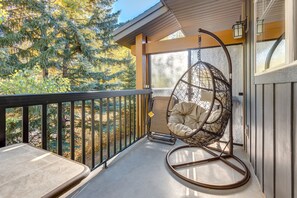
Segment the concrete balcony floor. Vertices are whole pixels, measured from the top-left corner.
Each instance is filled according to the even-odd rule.
[[[146,138],[122,153],[120,157],[109,164],[109,168],[104,169],[97,174],[89,181],[68,197],[77,198],[95,197],[110,198],[164,198],[211,197],[211,198],[215,197],[250,198],[265,197],[261,191],[259,183],[254,174],[251,170],[251,178],[248,183],[241,187],[230,190],[211,190],[195,186],[181,180],[172,173],[167,166],[165,161],[165,157],[168,151],[175,147],[184,144],[179,141],[173,146],[150,142]],[[249,168],[251,167],[246,154],[241,147],[235,147],[234,154],[242,159]],[[231,171],[230,177],[236,177]],[[225,177],[226,173],[222,173],[222,177]]]

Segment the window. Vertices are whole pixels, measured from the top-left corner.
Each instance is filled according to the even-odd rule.
[[[154,96],[166,96],[170,95],[176,83],[183,74],[188,68],[188,51],[184,51],[182,52],[178,52],[158,54],[151,55],[151,82]]]
[[[286,19],[287,15],[286,10],[287,2],[292,0],[258,0],[255,4],[255,17],[256,47],[256,73],[261,72],[287,64],[288,48],[286,40],[289,38],[288,33],[286,33]]]

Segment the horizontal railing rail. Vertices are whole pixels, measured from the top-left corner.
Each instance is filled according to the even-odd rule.
[[[72,92],[66,93],[44,94],[40,94],[20,95],[16,95],[0,96],[0,108],[3,107],[7,108],[12,107],[18,107],[27,105],[28,106],[32,105],[47,104],[62,102],[66,102],[83,100],[87,100],[104,98],[108,98],[124,96],[135,95],[140,95],[152,93],[150,89],[145,89],[143,90],[130,90],[108,91],[100,91],[94,92],[96,91],[84,92]]]
[[[149,88],[144,90],[131,90],[88,92],[24,95],[0,96],[0,147],[20,142],[29,143],[47,150],[53,151],[58,154],[83,163],[93,169],[106,162],[111,158],[131,145],[138,140],[145,136],[147,129],[147,117],[148,105],[152,92]]]

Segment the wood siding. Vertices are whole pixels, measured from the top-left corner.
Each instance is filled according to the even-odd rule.
[[[293,82],[281,83],[263,83],[251,84],[251,107],[250,111],[251,115],[251,119],[249,123],[246,123],[251,126],[250,137],[250,144],[246,145],[248,146],[247,150],[250,151],[251,161],[255,172],[262,187],[264,193],[267,198],[273,197],[280,198],[293,198],[297,197],[297,112],[297,80]]]
[[[277,68],[276,70],[255,75],[256,54],[255,43],[257,36],[255,33],[256,22],[254,10],[254,1],[250,1],[246,0],[246,12],[250,19],[250,30],[247,36],[246,42],[244,44],[249,50],[246,54],[246,84],[247,90],[245,99],[247,100],[245,116],[246,124],[246,135],[247,140],[246,151],[250,157],[250,161],[258,178],[266,198],[297,198],[297,62],[282,68]],[[263,40],[270,40],[278,34],[276,30],[279,23],[271,23],[264,32],[270,32],[270,36]],[[297,43],[291,37],[286,35],[286,41],[292,43]],[[291,63],[293,59],[287,61]],[[286,21],[286,24],[292,23]],[[289,51],[295,51],[290,49]]]
[[[293,168],[294,172],[294,187],[293,185],[294,193],[294,197],[297,197],[297,144],[296,146],[297,142],[297,83],[295,83],[293,87],[294,96],[293,99],[293,118],[293,141],[294,139],[293,146],[293,158],[294,164]]]
[[[263,171],[264,175],[264,182],[263,189],[264,187],[264,192],[267,198],[273,198],[274,190],[274,159],[275,147],[274,122],[274,85],[270,84],[266,85],[264,85],[264,121],[263,119],[264,125],[264,146],[263,167],[265,167]]]
[[[262,169],[263,161],[263,116],[263,85],[257,85],[256,88],[256,96],[257,94],[256,103],[256,137],[255,135],[256,140],[255,144],[256,148],[255,147],[256,155],[256,164],[255,171],[256,169],[256,174],[259,180],[261,186],[263,186],[263,167]]]
[[[256,164],[255,162],[256,160],[256,130],[255,125],[256,127],[255,121],[256,103],[255,97],[256,98],[255,86],[252,86],[251,89],[251,113],[250,134],[250,140],[251,138],[250,147],[250,158],[252,166],[255,168]]]
[[[292,112],[291,101],[292,98],[291,93],[291,86],[290,82],[285,84],[279,84],[275,85],[275,112],[276,110],[275,119],[275,134],[276,138],[275,151],[275,197],[291,197],[292,187],[292,183],[291,179],[292,173],[291,144],[291,110]]]

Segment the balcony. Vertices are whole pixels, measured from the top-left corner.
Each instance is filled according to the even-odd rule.
[[[25,170],[33,169],[33,166],[14,168],[15,162],[7,163],[2,154],[18,143],[27,143],[45,154],[30,161],[36,161],[35,168],[48,159],[44,156],[58,156],[61,161],[47,166],[58,164],[59,172],[53,172],[54,177],[62,172],[62,160],[75,162],[91,171],[88,177],[74,187],[59,191],[64,193],[62,197],[181,197],[287,197],[292,198],[297,196],[297,74],[297,26],[297,0],[259,0],[255,1],[243,0],[185,0],[181,1],[169,0],[161,0],[143,13],[113,31],[113,42],[128,48],[135,57],[136,70],[135,77],[137,90],[70,93],[32,95],[0,96],[0,150],[0,179],[0,197],[11,197],[5,186],[7,181]],[[168,95],[182,74],[197,61],[202,51],[202,60],[215,66],[228,78],[232,79],[232,104],[234,144],[234,154],[248,166],[251,174],[250,180],[243,186],[230,190],[211,190],[195,186],[180,179],[170,171],[165,160],[167,152],[183,144],[180,140],[173,146],[148,141],[146,137],[148,130],[148,114],[153,96]],[[200,172],[195,169],[182,169],[183,173],[194,178],[201,178],[211,182],[226,182],[236,180],[238,173],[223,169],[217,174],[204,166]],[[232,61],[232,74],[227,72],[227,64],[217,43],[206,35],[196,32],[200,28],[210,31],[220,38],[228,48]],[[38,197],[36,190],[42,189],[38,179],[33,183],[25,177],[24,182],[33,186],[32,190],[15,197]],[[194,152],[190,150],[173,158],[174,162],[180,159],[189,160],[201,155],[200,151]],[[11,187],[10,192],[24,189],[23,183],[18,180]],[[8,10],[15,12],[10,2],[21,4],[26,1],[0,1],[0,8],[3,3],[8,3]],[[17,53],[20,51],[18,36],[13,38]],[[43,44],[46,40],[42,33],[37,43]],[[33,14],[39,16],[51,26],[51,21],[39,14]],[[77,45],[77,40],[69,39],[71,45]],[[20,18],[31,19],[28,15],[20,14]],[[83,51],[79,44],[74,50]],[[0,9],[0,23],[4,20]],[[0,28],[1,40],[5,32]],[[61,28],[61,33],[66,35],[65,28]],[[5,170],[11,170],[13,174],[7,174]],[[220,167],[221,163],[209,165]],[[63,169],[71,172],[70,166]],[[26,58],[19,56],[22,63]],[[234,30],[242,33],[236,36]],[[14,51],[10,45],[7,51]],[[6,51],[1,58],[6,59]],[[19,10],[28,11],[21,6]],[[29,60],[36,55],[34,51]],[[61,1],[43,1],[52,3]],[[49,72],[45,68],[44,75]],[[20,19],[9,14],[14,19]],[[56,53],[51,57],[56,59]],[[11,155],[11,159],[18,157]],[[160,78],[162,82],[156,83]],[[51,37],[52,31],[48,31]]]
[[[224,191],[199,188],[188,184],[175,177],[168,169],[165,162],[166,153],[171,149],[184,143],[178,141],[175,146],[171,146],[148,141],[145,136],[147,131],[147,116],[151,92],[151,90],[136,90],[101,92],[71,93],[36,95],[0,96],[1,135],[1,147],[20,142],[28,143],[34,146],[42,148],[87,165],[92,171],[90,175],[77,186],[62,196],[75,197],[93,197],[99,194],[104,197],[219,197],[223,195],[227,197],[262,197],[262,193],[258,182],[253,173],[249,183],[237,189]],[[236,147],[235,154],[241,158],[250,167],[246,154],[241,147]],[[230,179],[235,176],[232,171]],[[215,175],[208,174],[209,178]],[[219,175],[227,174],[223,172]]]

